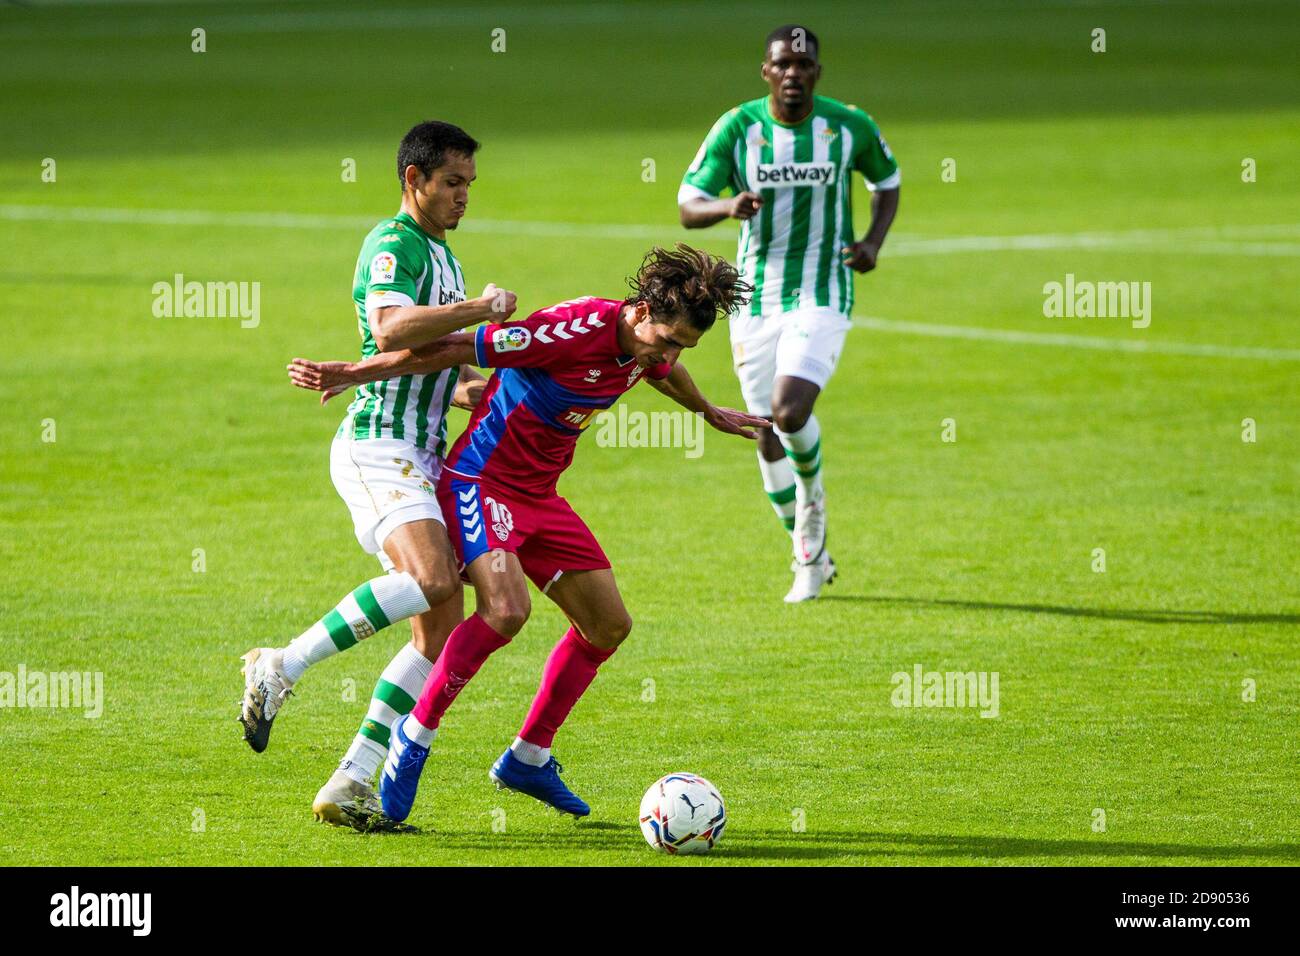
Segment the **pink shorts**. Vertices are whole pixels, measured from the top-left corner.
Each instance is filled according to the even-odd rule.
[[[437,496],[462,571],[477,558],[497,549],[516,554],[527,577],[544,593],[566,571],[605,569],[611,566],[594,535],[565,499],[559,496],[537,499],[501,488],[462,478],[444,470],[437,487]]]

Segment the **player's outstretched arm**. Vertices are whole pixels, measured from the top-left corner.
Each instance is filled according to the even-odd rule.
[[[435,306],[397,305],[371,309],[367,316],[376,345],[384,352],[416,348],[439,339],[451,333],[482,321],[504,322],[518,308],[515,294],[490,283],[479,297],[461,302]]]
[[[458,332],[443,337],[437,341],[414,349],[381,353],[356,363],[340,362],[315,362],[301,358],[294,358],[287,368],[290,379],[298,387],[322,392],[322,404],[349,387],[409,374],[430,374],[458,365],[475,362],[474,334]]]
[[[662,379],[647,379],[653,387],[688,410],[699,413],[710,426],[722,432],[755,440],[757,435],[754,429],[772,427],[768,420],[733,409],[712,405],[700,391],[684,366],[680,362],[674,365],[669,375]]]

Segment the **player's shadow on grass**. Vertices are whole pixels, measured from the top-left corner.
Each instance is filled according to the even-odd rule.
[[[902,604],[943,608],[1047,614],[1152,623],[1214,624],[1254,624],[1273,623],[1300,624],[1300,613],[1272,613],[1256,614],[1233,612],[1136,609],[1085,608],[1043,604],[1022,604],[964,600],[886,596],[878,595],[822,594],[818,600],[837,601],[853,601],[886,604]]]
[[[406,835],[428,839],[437,844],[439,849],[504,852],[517,851],[534,851],[547,848],[606,850],[627,849],[645,845],[639,826],[620,824],[610,821],[576,821],[562,829],[545,831],[527,831],[522,823],[501,833],[479,829],[464,831],[429,829],[410,832]]]
[[[1098,861],[1120,858],[1159,858],[1263,864],[1300,861],[1300,845],[1286,844],[1241,847],[1113,840],[1101,833],[1090,839],[1043,839],[990,836],[829,831],[796,833],[787,830],[738,832],[725,854],[738,858],[794,861],[854,857],[865,857],[897,864],[919,863],[953,857],[976,861],[999,860],[1013,863],[1025,860],[1056,857]]]
[[[902,864],[1002,861],[1010,864],[1059,857],[1064,862],[1118,863],[1140,859],[1156,859],[1265,865],[1300,862],[1300,844],[1229,846],[1115,840],[1103,834],[1081,839],[1042,839],[994,836],[834,831],[808,831],[736,829],[730,832],[715,852],[718,859],[800,862],[835,861],[848,865],[863,862]],[[644,847],[639,827],[604,821],[592,821],[542,833],[515,827],[507,832],[426,830],[412,836],[434,841],[440,849],[504,854],[556,850],[625,851]]]

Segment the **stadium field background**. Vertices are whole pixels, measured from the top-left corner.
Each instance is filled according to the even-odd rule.
[[[409,631],[401,624],[307,674],[260,757],[239,741],[239,653],[292,638],[378,567],[358,549],[327,472],[328,443],[344,409],[289,387],[283,368],[289,357],[353,358],[358,346],[349,288],[357,249],[370,225],[397,209],[396,142],[416,120],[446,118],[483,141],[467,219],[451,239],[474,292],[490,280],[519,292],[521,314],[578,294],[616,295],[651,244],[687,240],[732,256],[734,227],[687,233],[676,224],[679,177],[718,114],[765,91],[757,74],[764,34],[792,16],[780,4],[382,5],[90,5],[0,9],[0,293],[7,343],[0,393],[0,552],[6,591],[0,671],[102,672],[103,710],[0,708],[9,769],[0,776],[0,864],[1294,864],[1300,861],[1297,762],[1300,491],[1299,187],[1300,11],[1286,3],[832,3],[797,5],[823,42],[820,92],[862,106],[878,120],[903,169],[902,209],[875,273],[857,278],[856,320],[836,375],[819,405],[837,582],[813,605],[784,607],[789,561],[746,443],[709,433],[699,459],[678,448],[601,448],[588,436],[561,486],[610,554],[636,626],[556,741],[568,781],[595,809],[580,825],[490,787],[486,770],[517,729],[563,617],[542,598],[515,644],[492,659],[449,715],[426,770],[411,835],[367,836],[315,824],[309,803],[352,737],[377,674]],[[703,860],[669,860],[644,846],[634,818],[643,789],[670,770],[698,771],[720,787],[731,815],[723,843]],[[1151,283],[1151,322],[1043,316],[1043,286],[1066,278]],[[892,675],[914,669],[999,674],[999,711],[893,707]],[[154,317],[152,286],[185,279],[261,283],[260,319]],[[740,403],[722,324],[684,361],[718,403]],[[669,410],[649,388],[627,396],[633,411]],[[868,192],[857,185],[859,231],[866,228]]]

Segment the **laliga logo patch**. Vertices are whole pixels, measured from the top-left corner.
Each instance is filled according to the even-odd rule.
[[[370,270],[371,282],[391,282],[395,279],[396,261],[395,256],[388,252],[381,252],[372,259]]]
[[[530,344],[532,336],[528,329],[520,326],[510,326],[499,328],[493,332],[492,341],[494,352],[501,353],[522,350]]]

